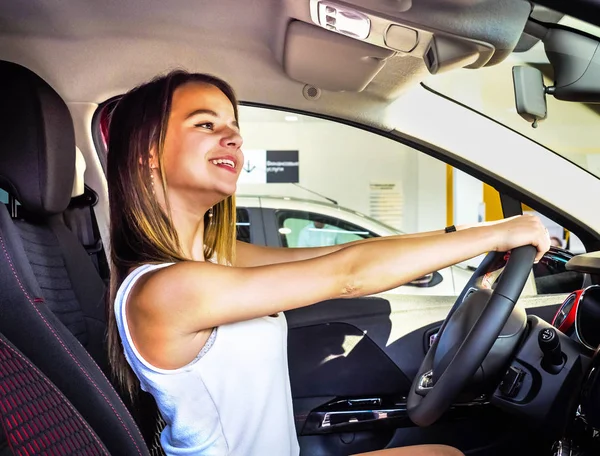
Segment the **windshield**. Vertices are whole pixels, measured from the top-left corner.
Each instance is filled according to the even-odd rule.
[[[600,178],[600,142],[597,131],[600,118],[600,104],[589,104],[560,101],[550,95],[546,96],[548,114],[546,119],[539,122],[536,129],[516,112],[512,73],[512,67],[523,65],[533,66],[543,72],[545,86],[553,86],[553,70],[546,56],[543,43],[539,42],[526,52],[514,52],[502,63],[475,71],[468,69],[461,69],[438,75],[431,76],[423,83],[426,87],[469,107],[532,139]],[[576,29],[600,38],[600,28],[566,16],[560,20],[559,24]]]

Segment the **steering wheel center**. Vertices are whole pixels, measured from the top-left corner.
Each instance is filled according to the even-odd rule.
[[[480,288],[471,293],[474,281],[470,281],[441,328],[441,333],[425,357],[411,388],[408,398],[407,407],[411,420],[417,424],[425,426],[433,423],[442,415],[476,375],[478,371],[489,371],[493,374],[500,371],[517,345],[526,325],[526,318],[524,310],[515,306],[532,267],[536,252],[534,246],[524,246],[513,250],[504,269],[493,290]],[[484,260],[481,267],[474,274],[474,278],[483,277],[490,263]],[[483,362],[492,363],[491,371]]]

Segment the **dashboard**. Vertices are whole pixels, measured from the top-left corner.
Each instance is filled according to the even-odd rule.
[[[583,291],[583,289],[579,289],[570,294],[564,301],[555,315],[551,323],[556,328],[565,334],[570,336],[574,333],[575,317]]]
[[[591,285],[574,291],[568,295],[559,308],[552,321],[552,325],[566,335],[579,342],[590,350],[595,350],[600,344],[600,300],[600,285]],[[600,252],[594,252],[587,254],[579,255],[570,259],[565,266],[567,270],[598,276],[600,272]]]

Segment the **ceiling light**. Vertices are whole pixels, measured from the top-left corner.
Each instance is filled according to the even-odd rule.
[[[299,120],[300,119],[296,116],[292,115],[287,115],[284,117],[285,121],[294,122]]]
[[[329,30],[363,40],[369,36],[371,27],[371,22],[368,16],[352,8],[326,0],[311,0],[311,19],[317,24]]]

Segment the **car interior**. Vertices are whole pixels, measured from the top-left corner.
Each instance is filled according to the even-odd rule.
[[[551,98],[595,111],[600,99],[600,36],[561,24],[566,16],[600,27],[600,6],[590,0],[528,2],[521,0],[273,0],[202,2],[36,0],[25,2],[9,0],[0,4],[0,185],[7,198],[0,210],[0,455],[161,455],[159,437],[164,423],[151,396],[141,392],[134,400],[122,392],[109,370],[106,348],[106,304],[110,274],[108,191],[105,176],[106,138],[111,106],[129,89],[175,67],[215,74],[231,82],[244,106],[266,108],[331,120],[402,143],[476,177],[498,190],[503,218],[521,214],[524,205],[553,219],[579,239],[587,252],[579,255],[554,246],[536,267],[548,273],[536,281],[537,296],[520,296],[531,278],[535,248],[531,246],[486,255],[458,296],[414,298],[409,309],[381,296],[331,300],[287,312],[289,366],[296,428],[302,456],[343,455],[428,443],[453,445],[467,455],[594,455],[600,451],[599,357],[600,293],[600,212],[590,209],[591,194],[600,189],[599,176],[567,156],[423,85],[426,78],[492,69],[518,54],[543,45],[553,71],[523,65],[512,71],[511,101],[526,128],[537,127],[557,113]],[[530,144],[532,156],[543,153],[546,177],[537,179],[528,165],[512,166],[508,157],[524,152],[517,145]],[[415,91],[427,99],[445,100],[454,107],[448,111],[416,102]],[[498,129],[498,138],[486,138],[485,128],[484,121]],[[451,115],[460,106],[472,123]],[[493,156],[506,137],[506,156]],[[569,196],[553,182],[568,182]]]

